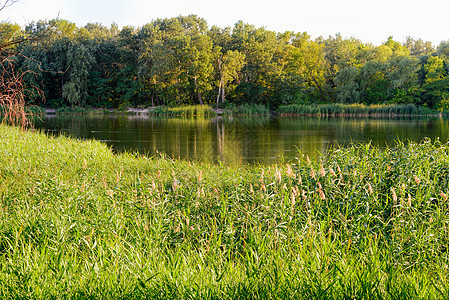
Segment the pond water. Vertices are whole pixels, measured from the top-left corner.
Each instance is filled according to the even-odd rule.
[[[393,145],[396,140],[409,141],[419,141],[427,137],[433,140],[437,138],[444,142],[449,141],[449,120],[437,118],[413,118],[391,119],[361,118],[315,118],[301,117],[295,118],[267,117],[240,118],[227,116],[212,118],[163,118],[143,116],[115,115],[56,116],[48,115],[35,123],[35,127],[56,134],[62,133],[82,139],[95,139],[107,143],[115,151],[136,151],[151,156],[160,152],[172,157],[217,163],[222,162],[228,164],[269,164],[294,159],[300,152],[313,157],[326,153],[330,147],[346,146],[352,143],[364,143],[371,142],[377,146]]]

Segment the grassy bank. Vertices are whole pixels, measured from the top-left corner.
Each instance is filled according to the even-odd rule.
[[[149,158],[127,154],[115,155],[104,145],[93,141],[81,142],[63,137],[51,138],[39,133],[25,132],[2,125],[0,129],[0,298],[48,299],[145,298],[176,299],[195,298],[216,299],[449,299],[449,205],[447,197],[449,186],[449,147],[438,143],[404,144],[384,150],[364,145],[333,151],[325,161],[311,161],[301,156],[297,164],[265,167],[228,167],[168,160],[162,157]]]
[[[351,105],[334,103],[332,104],[311,104],[303,105],[295,104],[278,107],[278,113],[282,115],[301,115],[324,116],[410,116],[439,115],[442,113],[440,112],[431,110],[424,107],[418,107],[412,104],[372,105],[367,106],[363,104],[349,104]]]

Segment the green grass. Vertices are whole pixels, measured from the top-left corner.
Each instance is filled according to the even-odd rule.
[[[380,105],[371,105],[367,106],[363,104],[345,104],[334,103],[330,104],[314,104],[310,105],[295,104],[278,107],[278,113],[282,115],[305,115],[328,116],[332,115],[353,116],[398,116],[421,115],[439,115],[441,112],[431,110],[424,107],[418,107],[412,104],[402,104]]]
[[[0,298],[7,299],[239,299],[449,299],[449,203],[447,198],[449,187],[449,146],[438,142],[409,143],[382,150],[368,144],[334,150],[327,157],[311,161],[299,154],[297,164],[287,165],[232,167],[171,160],[163,157],[151,158],[129,154],[114,155],[105,145],[94,141],[81,142],[65,137],[48,137],[41,133],[27,132],[0,125]]]

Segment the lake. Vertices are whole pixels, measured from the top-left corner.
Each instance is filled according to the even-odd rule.
[[[366,143],[371,141],[374,145],[383,147],[394,144],[395,140],[410,141],[419,141],[426,137],[433,139],[439,138],[443,142],[449,141],[449,120],[438,118],[411,118],[389,119],[367,118],[317,118],[307,117],[287,118],[263,116],[253,117],[233,117],[227,116],[212,118],[166,118],[146,116],[114,115],[76,115],[64,116],[47,115],[40,121],[36,121],[35,127],[56,134],[62,133],[82,139],[94,139],[105,142],[115,151],[136,151],[150,156],[159,153],[164,153],[170,157],[217,163],[234,164],[269,164],[294,159],[300,152],[313,157],[326,153],[330,147],[346,146],[352,143]]]

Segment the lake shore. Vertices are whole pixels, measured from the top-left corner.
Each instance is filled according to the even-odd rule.
[[[78,141],[63,136],[50,137],[38,132],[26,132],[0,125],[0,207],[0,263],[0,294],[3,299],[24,298],[203,298],[208,299],[223,298],[318,299],[363,298],[374,294],[379,298],[436,299],[449,297],[449,262],[447,225],[449,221],[448,189],[449,145],[429,142],[400,144],[384,150],[368,145],[335,150],[325,159],[309,159],[303,156],[297,163],[266,166],[233,167],[127,154],[114,155],[104,144],[94,141]]]
[[[431,110],[425,107],[419,107],[412,104],[365,105],[363,104],[350,104],[330,103],[328,104],[299,104],[285,105],[281,106],[275,110],[270,110],[262,104],[244,104],[240,106],[234,106],[226,109],[222,108],[217,109],[207,105],[198,105],[182,106],[174,108],[161,106],[149,107],[128,107],[120,109],[112,108],[95,108],[71,107],[66,107],[58,109],[48,108],[41,108],[39,113],[52,114],[78,114],[82,113],[105,114],[132,114],[146,116],[146,115],[169,116],[205,116],[228,115],[274,115],[284,117],[374,117],[378,118],[387,117],[420,117],[424,116],[441,117],[447,116],[447,112],[441,111]]]

